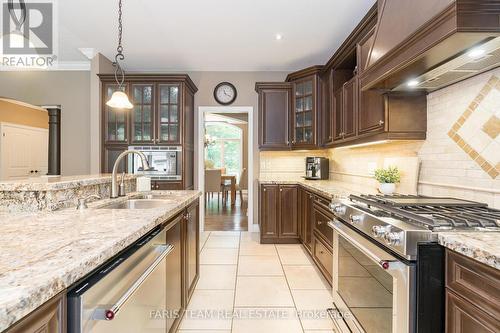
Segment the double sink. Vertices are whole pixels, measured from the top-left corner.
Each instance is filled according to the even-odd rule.
[[[168,195],[164,194],[150,194],[137,197],[133,197],[129,199],[122,201],[116,202],[112,202],[102,206],[101,206],[96,209],[149,209],[160,208],[165,206],[165,204],[174,203],[175,201],[171,199]]]

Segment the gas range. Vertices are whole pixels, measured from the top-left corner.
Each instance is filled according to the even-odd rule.
[[[336,199],[331,203],[330,208],[336,217],[362,233],[369,238],[381,244],[407,260],[415,260],[417,255],[417,243],[422,242],[436,241],[438,232],[443,231],[500,231],[500,210],[489,208],[487,204],[459,199],[408,195],[395,195],[391,196],[373,195],[351,195],[347,199]]]

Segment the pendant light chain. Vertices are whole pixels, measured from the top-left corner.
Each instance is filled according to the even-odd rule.
[[[125,58],[123,54],[122,37],[123,33],[122,10],[122,0],[119,0],[118,21],[118,40],[117,53],[115,56],[115,61],[113,64],[115,67],[115,79],[119,86],[120,91],[123,86],[124,78],[125,74],[119,63],[120,60],[124,60]],[[120,79],[117,78],[120,76]]]

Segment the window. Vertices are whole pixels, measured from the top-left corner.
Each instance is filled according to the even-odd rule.
[[[206,133],[211,139],[209,144],[205,149],[205,160],[211,161],[215,168],[225,168],[227,174],[240,176],[239,175],[242,169],[242,129],[234,125],[222,122],[207,122],[205,126]]]

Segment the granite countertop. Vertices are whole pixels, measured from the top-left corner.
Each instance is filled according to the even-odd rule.
[[[308,180],[301,178],[297,179],[285,180],[272,179],[269,177],[260,177],[258,181],[262,184],[295,184],[303,186],[309,190],[329,198],[343,198],[347,197],[351,194],[377,194],[377,190],[368,188],[366,185],[330,180]]]
[[[0,191],[46,191],[76,188],[84,186],[95,185],[112,182],[111,181],[112,174],[97,174],[93,175],[63,176],[46,176],[32,177],[14,180],[0,182]],[[133,179],[138,177],[138,175],[130,174],[126,174],[124,179]]]
[[[438,232],[439,244],[454,251],[500,270],[500,232],[460,232]],[[259,182],[263,184],[299,184],[312,191],[329,198],[346,197],[352,194],[376,194],[376,189],[370,188],[365,185],[330,180],[280,179],[285,177],[276,176],[278,177],[260,177]]]
[[[199,191],[155,191],[155,193],[169,195],[163,208],[131,210],[93,209],[109,203],[110,199],[97,201],[89,205],[89,209],[81,212],[72,208],[51,212],[25,213],[0,213],[0,333],[51,298],[61,292],[114,256],[158,225],[173,216],[196,200],[201,195]],[[127,197],[113,200],[124,200],[139,194],[131,193]]]
[[[500,233],[496,232],[442,232],[438,234],[438,239],[440,244],[458,253],[476,260],[489,266],[500,269]]]

